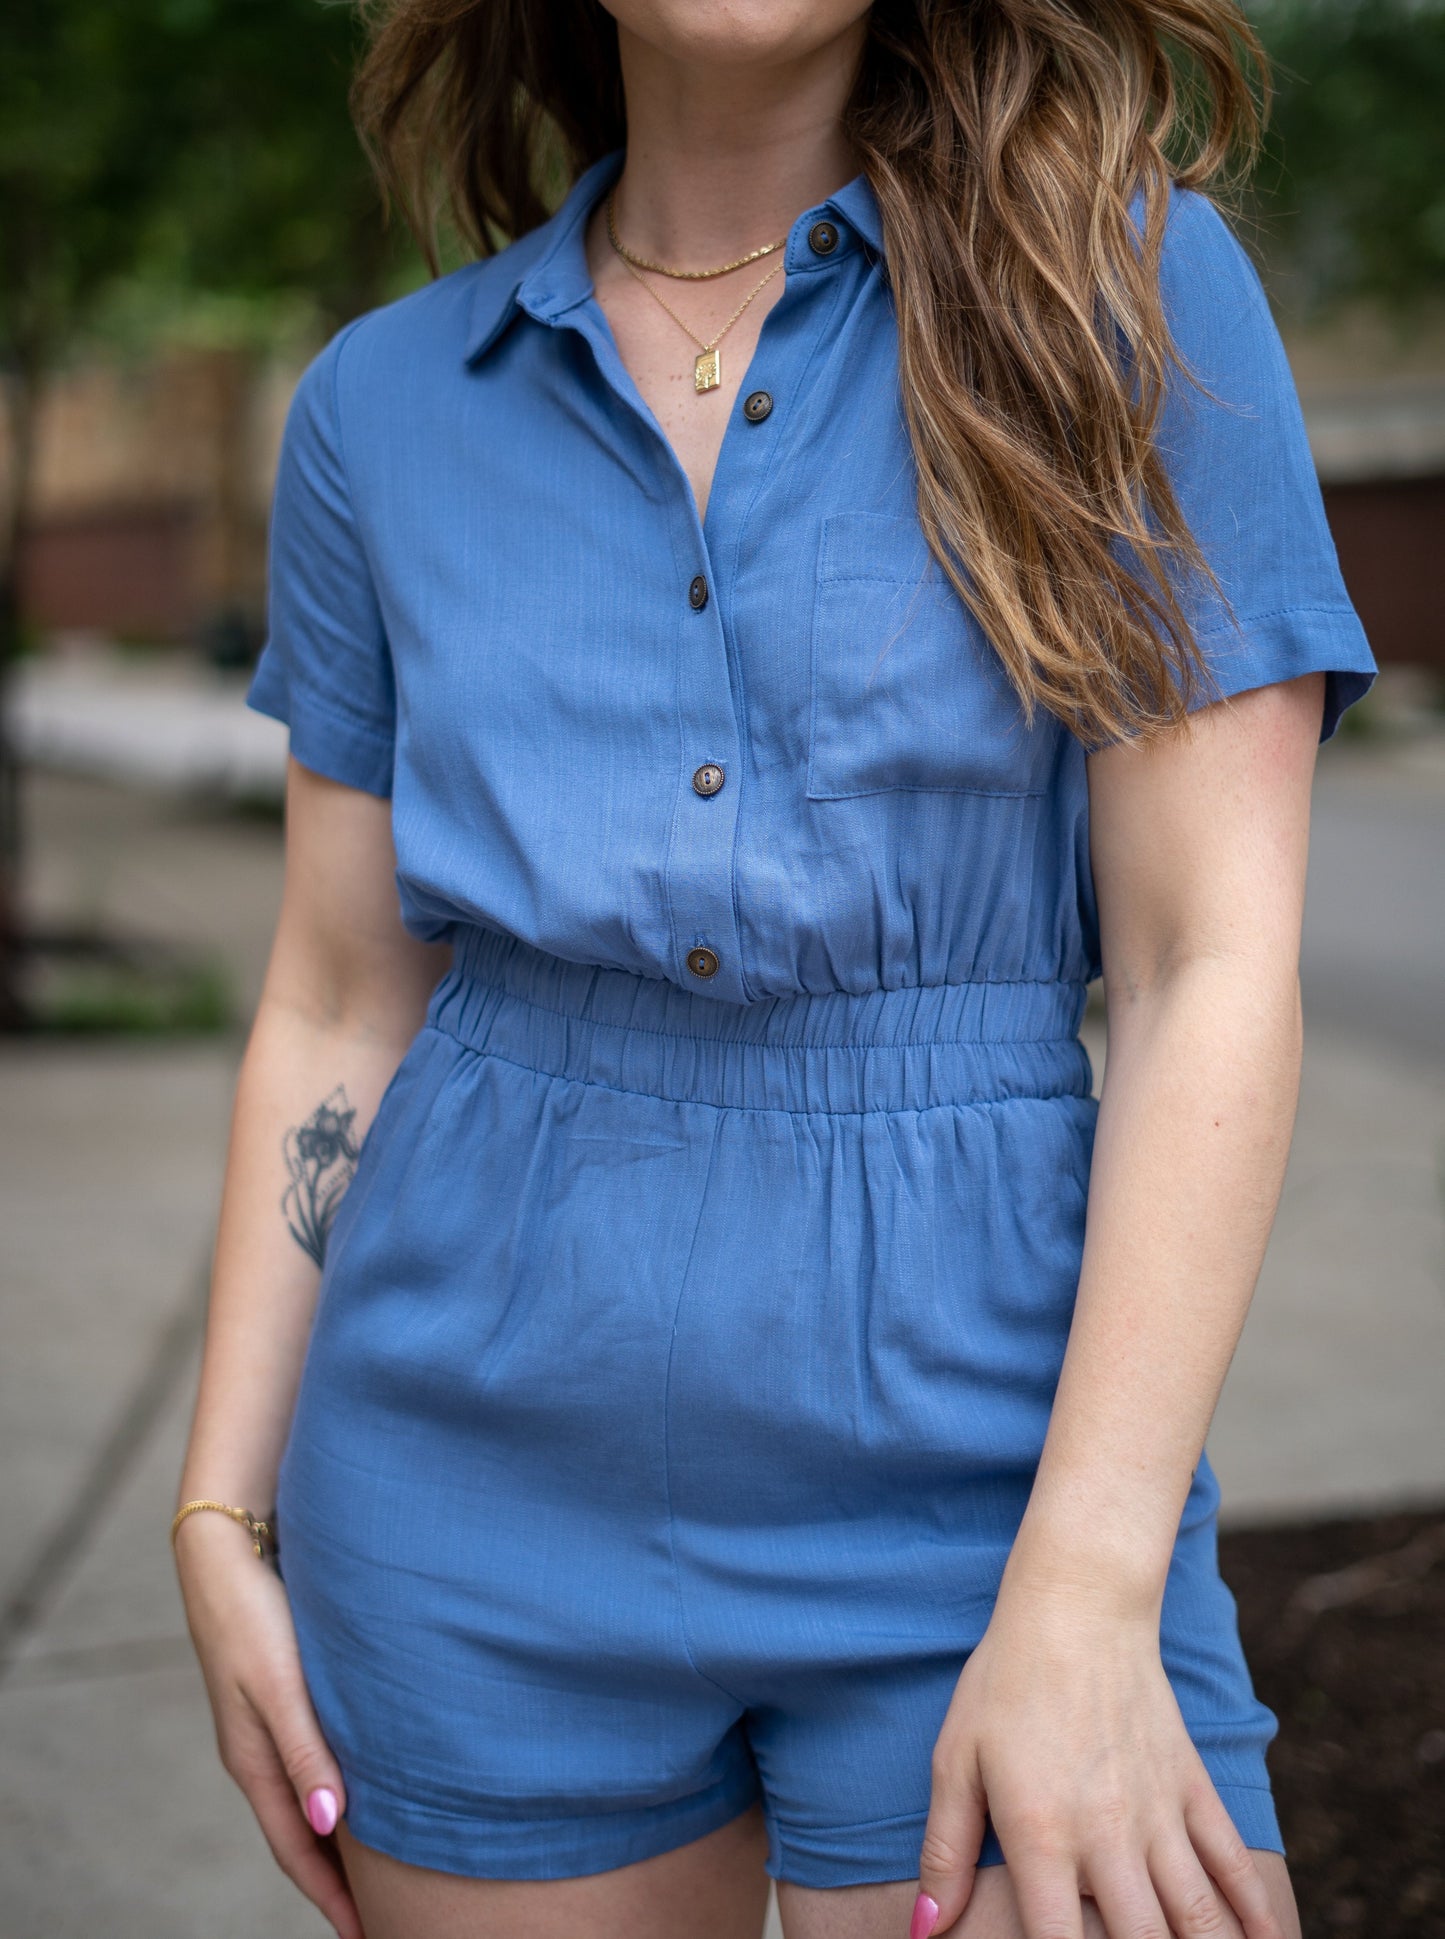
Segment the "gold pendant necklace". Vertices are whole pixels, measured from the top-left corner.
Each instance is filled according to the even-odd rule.
[[[626,256],[621,259],[629,272],[684,331],[698,348],[694,363],[694,377],[695,391],[700,394],[719,387],[722,380],[720,351],[719,346],[722,337],[783,265],[775,265],[748,294],[709,342],[704,343],[687,324],[646,281]]]
[[[694,390],[700,394],[719,387],[722,381],[720,343],[722,337],[783,265],[775,265],[748,294],[709,342],[704,343],[640,273],[644,269],[677,279],[702,280],[722,275],[775,252],[785,245],[786,237],[715,269],[688,271],[667,267],[636,255],[625,248],[616,230],[614,210],[615,188],[608,196],[606,204],[606,223],[609,240],[627,270],[684,331],[698,348],[694,363]]]

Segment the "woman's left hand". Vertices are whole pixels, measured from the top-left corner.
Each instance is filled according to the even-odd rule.
[[[1004,1849],[1026,1939],[1084,1939],[1083,1897],[1092,1896],[1110,1939],[1223,1939],[1242,1931],[1246,1939],[1285,1939],[1266,1886],[1188,1734],[1160,1656],[1157,1617],[1102,1607],[1088,1594],[1004,1589],[986,1632],[964,1665],[933,1755],[931,1808],[922,1847],[920,1889],[910,1939],[948,1932],[961,1917],[972,1891],[986,1808]]]

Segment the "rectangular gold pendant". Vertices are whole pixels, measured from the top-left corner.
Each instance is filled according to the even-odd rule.
[[[699,352],[695,360],[695,389],[699,394],[721,385],[720,349],[716,347]]]

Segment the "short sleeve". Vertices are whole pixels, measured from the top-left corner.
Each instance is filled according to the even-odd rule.
[[[284,429],[270,522],[267,638],[246,695],[249,706],[288,723],[292,755],[306,766],[347,785],[384,797],[391,794],[395,723],[395,688],[388,643],[354,510],[338,411],[338,366],[351,323],[305,369],[292,400]]]
[[[1182,511],[1234,612],[1237,630],[1216,594],[1206,588],[1185,598],[1184,609],[1222,697],[1318,671],[1327,676],[1321,740],[1330,739],[1344,711],[1368,691],[1378,668],[1343,581],[1288,359],[1258,274],[1224,217],[1205,195],[1173,187],[1161,267],[1161,294],[1176,348],[1205,389],[1171,371],[1158,434],[1159,449]]]

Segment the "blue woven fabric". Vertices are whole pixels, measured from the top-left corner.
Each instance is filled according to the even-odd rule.
[[[916,1876],[933,1743],[964,1659],[983,1631],[1038,1460],[1077,1288],[1096,1109],[1078,1022],[1099,962],[1083,745],[1050,715],[1027,728],[989,645],[928,558],[916,517],[877,207],[861,176],[791,226],[784,293],[767,318],[726,432],[706,516],[619,357],[587,272],[582,227],[621,158],[592,167],[543,229],[344,329],[305,373],[288,421],[273,520],[271,629],[250,699],[288,722],[300,762],[392,801],[402,918],[456,955],[369,1131],[330,1243],[278,1497],[281,1556],[309,1685],[346,1779],[351,1829],[410,1863],[499,1878],[593,1873],[686,1842],[763,1799],[774,1875],[821,1886]],[[1254,270],[1210,203],[1175,191],[1163,274],[1176,339],[1211,395],[1174,385],[1160,439],[1176,490],[1241,624],[1196,598],[1191,612],[1224,694],[1323,670],[1326,737],[1376,671],[1336,565],[1290,374]],[[1215,1554],[1217,1481],[1203,1457],[1182,1518],[1163,1611],[1164,1660],[1188,1727],[1247,1843],[1282,1850],[1264,1757],[1277,1720],[1255,1696]],[[763,388],[773,407],[751,422],[741,400]],[[709,762],[725,777],[708,795],[692,779]]]

